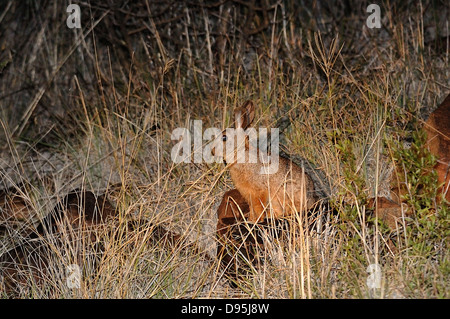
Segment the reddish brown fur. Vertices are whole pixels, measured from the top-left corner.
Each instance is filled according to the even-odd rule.
[[[402,216],[402,206],[396,201],[383,197],[377,197],[376,199],[374,198],[370,199],[368,205],[369,209],[374,209],[377,217],[385,222],[387,226],[391,229],[396,229],[396,223],[398,222],[398,218]],[[409,211],[406,206],[406,205],[403,205],[403,213],[406,217],[409,213]]]
[[[241,163],[237,162],[227,163],[234,184],[242,196],[249,205],[250,209],[248,220],[252,222],[262,221],[270,210],[270,217],[278,218],[311,208],[317,200],[315,193],[314,185],[312,180],[301,168],[291,161],[279,156],[279,166],[277,172],[270,174],[262,174],[261,171],[264,171],[264,164],[260,162],[254,163]],[[251,101],[247,101],[240,107],[235,110],[235,127],[245,129],[253,122],[255,111],[255,104]],[[253,148],[246,139],[245,149],[247,153],[251,153]],[[216,143],[223,143],[223,149],[225,149],[225,143],[221,140],[217,140]],[[214,147],[212,151],[214,155]]]
[[[427,134],[427,140],[426,145],[432,154],[438,158],[438,162],[434,167],[437,172],[439,185],[443,185],[438,190],[438,195],[436,199],[439,202],[444,196],[450,202],[450,174],[449,170],[450,166],[450,95],[448,95],[438,108],[431,113],[428,119],[424,124],[424,129]],[[410,210],[402,209],[401,198],[405,191],[399,181],[403,180],[398,174],[396,170],[393,176],[391,195],[393,200],[382,198],[372,199],[369,203],[369,207],[375,209],[375,213],[378,217],[386,222],[391,229],[395,229],[395,224],[398,218],[404,215],[410,215]]]
[[[226,277],[232,280],[230,284],[235,287],[235,281],[242,275],[250,271],[249,263],[256,265],[262,262],[256,253],[259,247],[262,243],[261,230],[268,224],[258,224],[250,227],[243,221],[248,218],[249,212],[249,206],[244,197],[240,194],[238,190],[234,189],[225,193],[223,197],[217,212],[218,216],[217,229],[217,257],[224,272]]]
[[[33,228],[32,220],[37,218],[36,213],[31,205],[19,188],[13,187],[0,192],[0,229],[2,232],[5,228],[18,230],[21,236],[25,236],[31,233]]]
[[[438,190],[439,196],[444,196],[448,202],[450,199],[450,174],[449,170],[450,164],[450,93],[439,107],[434,111],[431,114],[427,121],[425,122],[424,129],[427,133],[427,146],[431,152],[433,154],[438,157],[438,162],[435,167],[438,175],[438,183],[444,185]]]
[[[249,206],[238,190],[234,189],[225,193],[223,197],[217,212],[218,216],[218,220],[217,229],[219,234],[223,235],[226,231],[226,227],[237,222],[237,221],[241,221],[248,217],[249,210]]]
[[[30,225],[28,233],[22,234],[26,242],[0,256],[0,278],[3,277],[6,293],[11,297],[19,295],[21,289],[27,289],[31,283],[41,286],[47,282],[53,281],[49,268],[51,264],[49,257],[55,249],[66,244],[67,237],[83,235],[83,247],[94,250],[88,253],[100,259],[102,248],[102,236],[107,235],[106,231],[110,232],[109,236],[114,236],[115,240],[122,241],[110,226],[110,222],[117,217],[117,211],[108,200],[105,195],[96,196],[92,192],[76,190],[67,195],[37,227]],[[14,192],[10,190],[0,195],[1,213],[0,220],[5,227],[11,227],[4,221],[13,220],[24,223],[31,215],[26,202]],[[171,246],[183,244],[183,236],[170,232],[160,225],[153,225],[145,221],[130,221],[127,225],[130,232],[135,230],[139,233],[147,233],[141,227],[149,228],[152,241]],[[194,245],[184,245],[185,248],[190,247],[193,251],[203,255],[208,259],[210,257]],[[80,251],[78,258],[82,265],[84,261]]]

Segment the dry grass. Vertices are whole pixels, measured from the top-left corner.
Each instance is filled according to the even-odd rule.
[[[35,8],[29,4],[30,15],[39,10],[47,23],[56,23],[58,27],[41,29],[35,36],[42,41],[19,52],[25,66],[15,59],[9,62],[0,79],[2,105],[0,139],[5,142],[2,151],[0,176],[5,188],[23,183],[28,185],[23,196],[30,205],[30,213],[37,219],[49,213],[56,202],[72,189],[83,188],[98,194],[107,193],[119,212],[117,220],[102,236],[104,250],[93,267],[96,252],[75,234],[61,247],[46,252],[51,261],[45,285],[29,282],[17,297],[50,298],[372,298],[449,298],[448,231],[422,238],[432,251],[416,250],[417,242],[410,230],[419,220],[413,218],[393,233],[372,219],[365,206],[365,198],[388,194],[389,178],[394,163],[392,145],[403,141],[450,90],[449,47],[436,51],[433,40],[448,33],[449,5],[431,2],[418,7],[383,5],[382,29],[368,29],[365,25],[366,12],[354,10],[346,16],[340,2],[335,9],[324,5],[301,11],[302,19],[285,13],[298,6],[286,0],[269,13],[270,21],[279,20],[246,41],[240,32],[229,27],[224,54],[217,48],[216,17],[195,14],[187,8],[181,23],[184,33],[174,44],[165,37],[166,30],[146,21],[145,30],[129,34],[127,46],[135,48],[133,53],[101,42],[107,20],[111,12],[93,8],[92,17],[99,25],[92,29],[86,23],[81,30],[69,30],[62,19],[50,19],[65,6]],[[234,287],[230,287],[215,257],[216,210],[224,192],[234,187],[222,164],[174,163],[171,159],[171,132],[178,127],[191,127],[192,120],[203,120],[203,127],[228,127],[232,108],[250,98],[259,106],[255,121],[259,127],[273,127],[283,115],[292,123],[284,132],[287,153],[305,158],[323,171],[332,190],[331,203],[334,214],[322,207],[323,227],[309,228],[305,218],[293,218],[287,238],[278,240],[267,235],[262,255],[265,261]],[[150,228],[159,225],[184,236],[181,245],[170,248],[152,240]],[[65,268],[74,263],[83,266],[81,289],[69,289],[66,283]],[[380,264],[382,271],[381,289],[370,289],[367,285],[369,264]],[[147,219],[149,227],[128,233],[125,224],[134,219]],[[2,241],[6,247],[12,248],[18,239],[7,232]],[[34,88],[22,94],[16,93],[28,80]],[[228,19],[237,19],[243,12],[232,8]],[[432,211],[438,214],[446,208],[433,202]],[[76,36],[69,42],[63,40],[63,34]]]

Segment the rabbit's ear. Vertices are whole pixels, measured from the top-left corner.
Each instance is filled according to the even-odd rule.
[[[255,106],[253,102],[254,101],[248,100],[240,107],[235,110],[235,127],[237,128],[241,128],[245,129],[253,122],[255,115]]]

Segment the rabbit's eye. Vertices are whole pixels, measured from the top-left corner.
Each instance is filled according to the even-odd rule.
[[[227,141],[227,136],[225,135],[222,136],[222,141],[225,141],[223,142]]]

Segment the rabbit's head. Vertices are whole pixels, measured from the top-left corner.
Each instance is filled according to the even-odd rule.
[[[213,142],[211,149],[212,156],[221,157],[225,163],[230,164],[235,163],[237,160],[239,163],[239,159],[249,148],[249,138],[248,134],[244,134],[244,131],[250,126],[254,119],[255,115],[255,106],[252,101],[248,100],[241,106],[235,109],[234,114],[234,121],[235,123],[234,128],[229,128],[223,131]],[[241,150],[244,152],[239,152]]]

